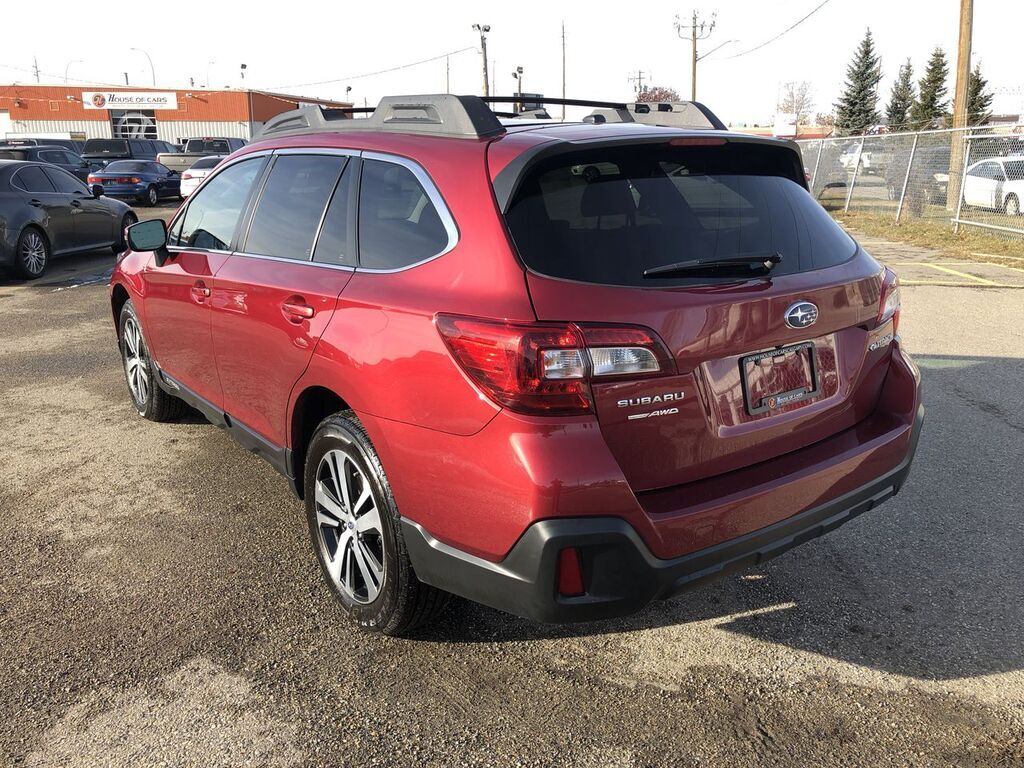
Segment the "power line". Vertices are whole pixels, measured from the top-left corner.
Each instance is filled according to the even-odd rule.
[[[794,29],[815,14],[826,5],[832,0],[824,0],[807,14],[775,36],[751,49],[725,58],[732,59],[744,56],[754,52],[776,41]]]
[[[446,57],[470,51],[476,51],[475,47],[471,46],[457,50],[452,51],[428,58],[376,71],[321,81],[273,86],[268,90],[280,90],[334,84],[393,72],[446,58]]]

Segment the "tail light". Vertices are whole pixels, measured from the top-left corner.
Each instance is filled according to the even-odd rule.
[[[663,343],[649,330],[637,327],[611,327],[564,323],[511,323],[448,315],[437,315],[436,324],[440,334],[456,360],[475,383],[495,402],[518,413],[544,415],[588,414],[593,411],[591,383],[600,380],[657,376],[675,373],[675,365]]]
[[[898,328],[901,302],[898,275],[887,267],[883,272],[880,302],[877,325],[881,325],[891,318],[893,323],[893,336],[897,333]]]
[[[194,177],[189,173],[188,172],[184,172],[181,176],[181,180],[188,180]]]
[[[99,184],[102,180],[98,177],[90,174],[87,178],[87,182],[90,184]]]
[[[136,184],[141,183],[141,179],[137,177],[131,177],[127,179],[126,178],[127,183],[129,183]]]

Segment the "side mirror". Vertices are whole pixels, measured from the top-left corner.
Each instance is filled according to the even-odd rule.
[[[161,219],[150,219],[133,224],[127,228],[127,241],[130,248],[135,251],[151,251],[155,254],[158,266],[162,266],[168,255],[167,246],[167,232],[165,222]]]
[[[98,184],[93,184],[90,188],[91,193],[94,198],[98,198],[104,195],[104,189],[102,185]]]

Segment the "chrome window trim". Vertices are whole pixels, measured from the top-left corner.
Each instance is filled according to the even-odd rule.
[[[355,267],[343,265],[337,265],[321,262],[317,262],[309,260],[301,260],[284,257],[257,254],[240,251],[234,251],[229,255],[256,259],[267,260],[296,265],[301,265],[352,272],[356,271]]]
[[[403,166],[411,172],[420,184],[436,211],[448,235],[448,244],[440,252],[414,263],[391,269],[381,269],[358,266],[355,271],[363,273],[378,274],[389,274],[403,272],[439,258],[454,249],[459,240],[459,230],[444,199],[426,170],[418,163],[406,157],[373,151],[365,151],[361,154],[363,160],[375,160]]]

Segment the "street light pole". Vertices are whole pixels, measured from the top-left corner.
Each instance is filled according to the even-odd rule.
[[[517,87],[515,107],[515,112],[522,112],[522,78],[524,70],[522,66],[518,66],[512,74],[517,81]]]
[[[82,60],[72,60],[67,63],[65,70],[64,82],[67,84],[69,79],[69,69],[72,64],[78,63],[82,63]]]
[[[490,96],[490,91],[488,73],[487,42],[486,35],[491,29],[489,25],[485,24],[473,24],[472,28],[479,32],[482,55],[484,96]]]
[[[156,87],[155,71],[152,60],[150,56],[145,50],[138,48],[131,48],[130,50],[143,53],[146,57],[148,61],[151,70],[151,74],[152,86]]]

